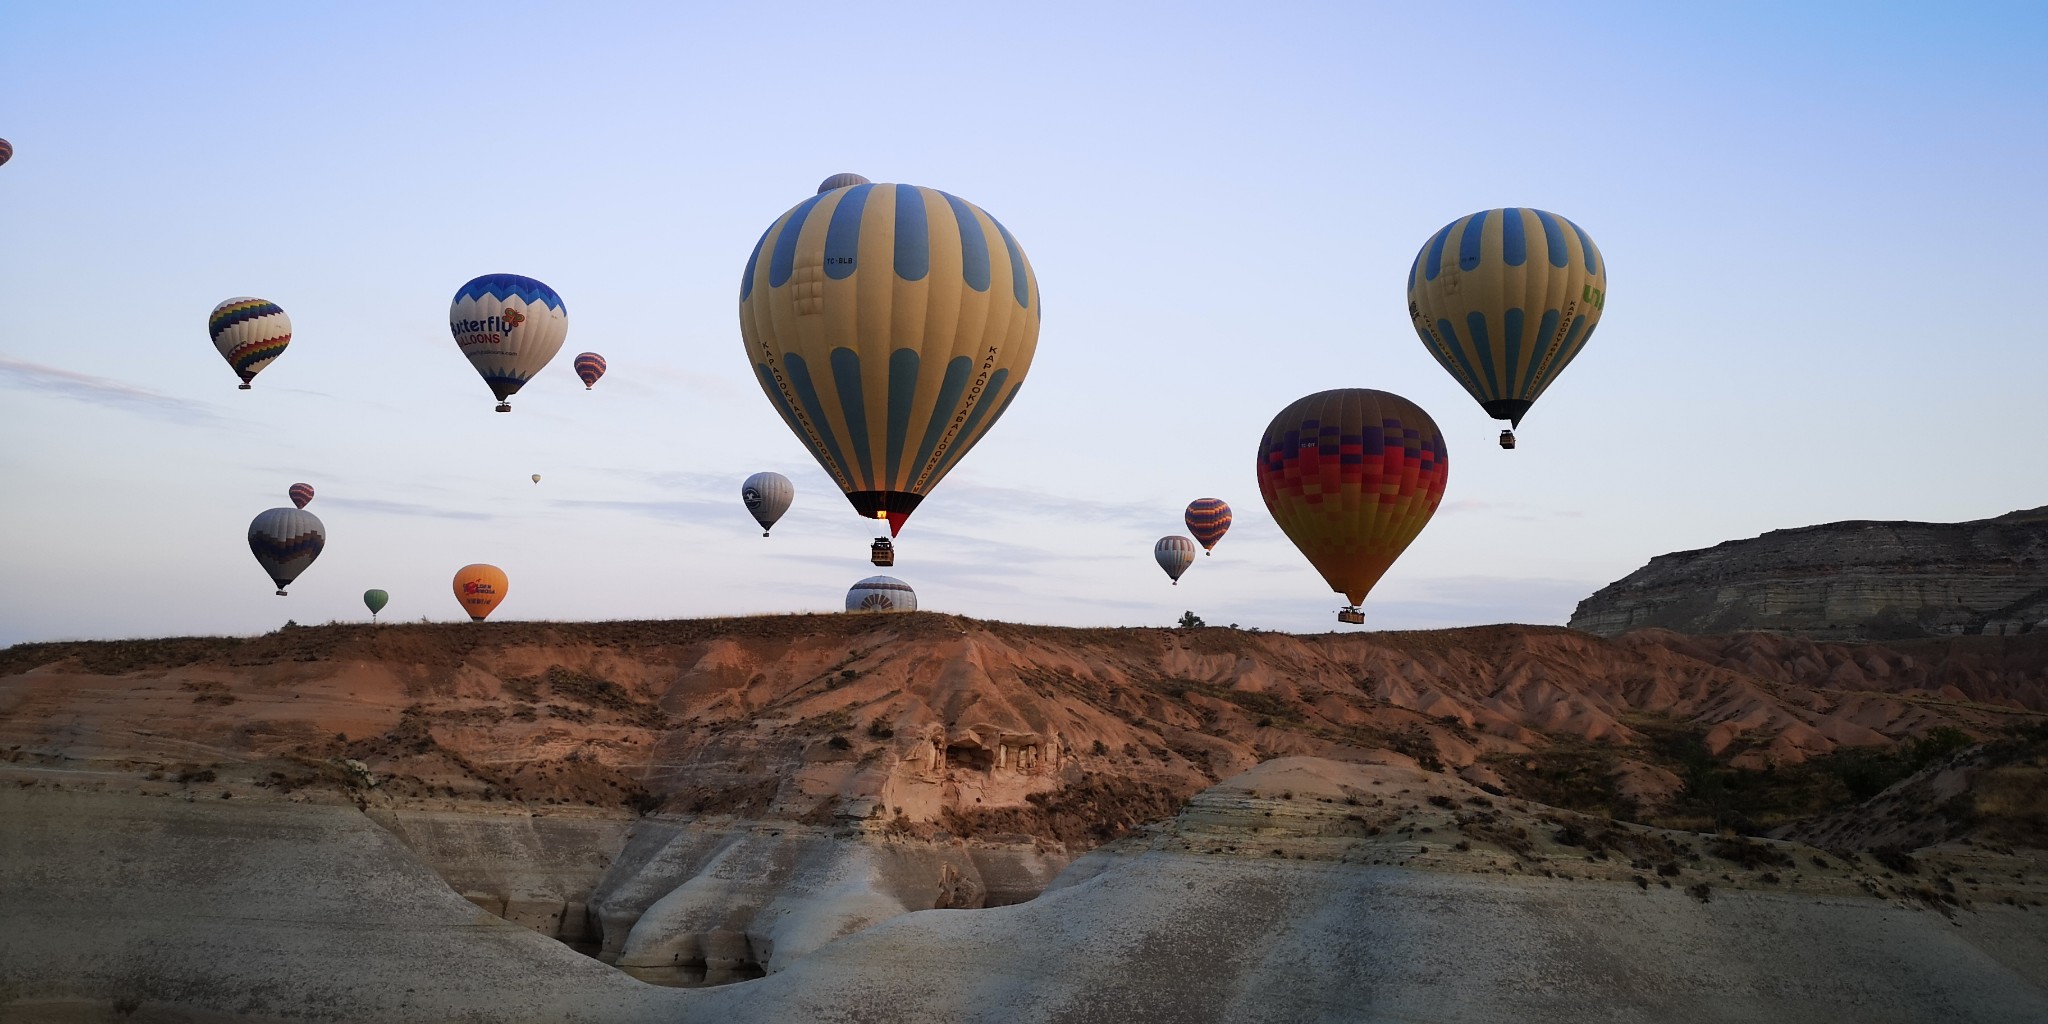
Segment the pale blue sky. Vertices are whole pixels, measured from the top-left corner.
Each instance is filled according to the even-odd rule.
[[[1452,471],[1444,509],[1366,604],[1371,627],[1563,621],[1577,600],[1661,552],[1845,517],[1965,520],[2048,503],[2040,397],[2048,377],[2036,240],[2047,234],[2048,9],[2041,5],[1155,5],[706,5],[18,4],[0,6],[0,131],[17,149],[0,186],[0,640],[241,632],[362,615],[362,589],[390,590],[389,618],[461,618],[447,580],[464,562],[495,561],[513,580],[501,618],[622,618],[834,609],[866,565],[867,529],[776,417],[748,373],[734,315],[739,271],[761,230],[836,170],[947,189],[1001,218],[1034,261],[1047,307],[1036,364],[1009,413],[905,528],[897,570],[931,609],[1033,622],[1164,625],[1188,607],[1214,622],[1321,631],[1340,602],[1277,531],[1256,495],[1252,454],[1263,425],[1291,399],[1330,386],[1382,387],[1420,402],[1448,432]],[[1461,214],[1509,204],[1552,209],[1587,228],[1612,266],[1607,312],[1589,347],[1525,420],[1518,452],[1493,447],[1494,425],[1426,354],[1404,314],[1403,274],[1428,234]],[[444,326],[454,288],[487,271],[534,275],[564,295],[572,320],[563,355],[500,416]],[[315,484],[329,548],[281,600],[246,550],[244,529],[296,479]],[[204,331],[213,304],[236,294],[276,300],[295,320],[293,346],[243,393]],[[1173,588],[1149,558],[1198,495],[1230,500],[1237,526]],[[764,541],[736,498],[740,479],[761,468],[793,477],[798,508]],[[605,354],[612,373],[586,395],[566,364],[585,348]]]

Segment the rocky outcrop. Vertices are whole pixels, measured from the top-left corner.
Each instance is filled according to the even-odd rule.
[[[36,1024],[112,1021],[204,1022],[371,1021],[392,1024],[587,1022],[667,1024],[835,1021],[844,1024],[1014,1024],[1021,1021],[1291,1022],[1296,1021],[1668,1021],[2015,1024],[2048,1018],[2048,925],[2040,871],[2010,857],[1944,869],[1955,850],[1926,853],[1910,878],[1802,845],[1636,828],[1495,796],[1388,755],[1353,764],[1280,758],[1201,794],[1177,820],[1078,860],[1043,897],[1013,907],[909,913],[820,946],[758,981],[694,991],[646,985],[530,932],[475,911],[379,825],[345,805],[294,804],[272,797],[218,801],[88,791],[92,776],[40,777],[24,788],[0,772],[0,1020]],[[507,878],[553,875],[553,865],[526,873],[511,848],[496,855]],[[1953,903],[1918,894],[1956,875]],[[710,933],[709,950],[731,954],[733,935]]]
[[[1606,637],[1648,626],[1693,634],[1722,634],[1763,629],[1839,640],[1892,640],[1925,636],[2014,635],[2048,628],[2048,506],[1986,520],[1954,524],[1852,521],[1773,532],[1704,549],[1667,554],[1579,603],[1569,626]]]

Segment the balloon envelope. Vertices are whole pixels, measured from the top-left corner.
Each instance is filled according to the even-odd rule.
[[[752,475],[743,482],[741,497],[748,511],[763,528],[765,537],[793,502],[794,490],[792,482],[779,473],[761,472]]]
[[[281,307],[265,300],[238,296],[219,303],[209,316],[209,332],[218,351],[240,378],[242,389],[248,389],[254,377],[285,350],[292,338],[292,323]]]
[[[1262,497],[1283,531],[1332,587],[1356,606],[1420,532],[1440,503],[1447,477],[1447,451],[1440,431],[1427,413],[1401,396],[1371,389],[1339,389],[1307,396],[1286,407],[1272,420],[1260,442],[1256,474]]]
[[[578,376],[586,386],[586,390],[590,390],[605,373],[607,364],[601,355],[593,352],[583,352],[574,359],[574,369]]]
[[[302,483],[293,483],[288,490],[288,496],[296,508],[303,509],[315,496],[314,488],[310,484]]]
[[[380,589],[365,590],[363,597],[364,603],[373,616],[380,612],[388,602],[388,593]]]
[[[1177,535],[1172,535],[1159,539],[1154,545],[1154,558],[1176,585],[1178,578],[1194,563],[1196,546],[1188,537]]]
[[[820,194],[841,188],[864,184],[871,184],[870,179],[858,174],[847,172],[832,175],[823,180],[817,190]]]
[[[1425,243],[1412,265],[1408,283],[1409,311],[1417,334],[1438,362],[1480,403],[1489,416],[1515,424],[1586,344],[1604,309],[1606,265],[1586,231],[1564,218],[1532,208],[1484,210],[1452,222]]]
[[[531,278],[509,274],[493,274],[472,279],[457,292],[450,308],[449,321],[454,340],[500,402],[499,411],[509,411],[507,400],[552,359],[566,339],[567,315],[563,299],[548,286]]]
[[[797,205],[772,223],[747,260],[738,311],[745,350],[765,393],[783,419],[864,517],[888,519],[893,533],[954,465],[983,437],[1017,393],[1034,352],[1040,324],[1038,285],[1023,252],[1009,232],[979,208],[945,193],[917,186],[863,183],[822,193]]]
[[[505,597],[509,590],[509,582],[503,571],[493,565],[479,563],[468,565],[457,571],[453,580],[453,589],[456,598],[474,621],[483,621]]]
[[[912,588],[901,580],[886,576],[875,576],[861,580],[850,589],[846,597],[846,612],[911,612],[917,610],[917,598]]]
[[[541,479],[541,474],[533,474],[531,477],[532,483],[537,484]]]
[[[8,162],[13,154],[13,149],[10,143],[4,139],[0,139],[0,166]]]
[[[273,508],[258,514],[249,525],[247,537],[251,551],[265,572],[277,586],[279,596],[315,560],[324,548],[325,539],[324,526],[313,514],[297,508]]]
[[[1190,503],[1184,513],[1184,523],[1197,542],[1207,551],[1212,551],[1214,546],[1227,533],[1232,521],[1232,514],[1229,506],[1219,498],[1199,498]]]

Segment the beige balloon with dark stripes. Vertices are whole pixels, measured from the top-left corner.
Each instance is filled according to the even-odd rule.
[[[937,189],[860,182],[816,194],[776,219],[747,260],[738,312],[748,361],[776,411],[864,517],[889,520],[892,533],[990,428],[1015,396],[1032,361],[1041,321],[1037,282],[1017,241],[984,210]]]
[[[1483,211],[1455,220],[1426,241],[1410,269],[1407,298],[1415,331],[1436,359],[1480,403],[1489,416],[1516,424],[1584,347],[1605,310],[1607,265],[1588,234],[1572,221],[1541,210],[1508,208]]]

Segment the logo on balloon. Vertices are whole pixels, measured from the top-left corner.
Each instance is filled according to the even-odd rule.
[[[887,596],[882,594],[869,594],[864,597],[860,603],[860,608],[864,610],[892,610],[894,602]]]
[[[494,593],[494,590],[488,582],[480,581],[468,581],[463,584],[464,595],[488,595]]]
[[[523,314],[509,307],[503,309],[502,314],[502,318],[505,323],[516,326],[523,323],[526,319]]]

